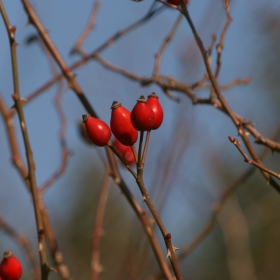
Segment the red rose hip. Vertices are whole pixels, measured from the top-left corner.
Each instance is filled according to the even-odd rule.
[[[131,112],[121,105],[122,104],[116,101],[115,101],[112,103],[111,110],[112,108],[111,115],[111,119],[110,124],[112,132],[116,138],[117,139],[124,145],[127,146],[131,146],[137,141],[138,137],[138,132],[133,126],[131,122]]]
[[[159,128],[162,123],[164,115],[164,113],[161,105],[158,99],[158,97],[154,92],[148,96],[147,104],[150,106],[154,113],[154,121],[153,125],[151,129],[154,130],[158,128]]]
[[[135,163],[135,159],[132,151],[130,146],[126,146],[121,143],[121,142],[116,139],[115,140],[114,142],[115,148],[119,153],[125,160],[129,165],[133,165]]]
[[[151,130],[153,126],[154,122],[154,113],[152,109],[148,104],[144,96],[141,96],[137,101],[136,105],[134,107],[131,112],[131,120],[134,127],[139,131],[144,131]]]
[[[4,252],[4,257],[0,265],[0,275],[2,279],[3,280],[19,280],[22,274],[22,268],[21,264],[17,258],[13,255],[12,251],[8,251],[10,250]]]
[[[93,143],[98,146],[102,147],[106,145],[110,139],[111,137],[111,131],[109,126],[103,121],[99,119],[93,117],[88,114],[87,115],[83,115],[83,121],[85,125],[87,133],[88,136]]]

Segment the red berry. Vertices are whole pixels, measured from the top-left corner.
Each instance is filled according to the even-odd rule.
[[[137,101],[136,105],[134,107],[131,112],[131,120],[134,127],[139,131],[144,131],[151,130],[153,126],[154,122],[154,113],[152,109],[147,103],[146,99],[142,95]]]
[[[19,280],[22,274],[22,267],[18,259],[13,255],[12,251],[5,251],[4,253],[4,257],[0,265],[0,274],[2,278],[2,280]]]
[[[125,160],[129,165],[133,165],[135,163],[135,159],[132,151],[130,146],[126,146],[121,143],[121,142],[116,139],[115,138],[114,144],[116,149],[119,153]]]
[[[90,145],[94,145],[88,136],[86,128],[84,124],[82,124],[84,123],[80,121],[77,123],[78,127],[78,131],[80,135],[80,136],[84,142]]]
[[[162,107],[160,103],[159,102],[158,97],[154,92],[148,96],[147,104],[151,107],[154,113],[154,121],[153,125],[151,129],[155,130],[155,129],[159,128],[162,123],[164,115]]]
[[[117,139],[124,145],[127,146],[131,146],[137,141],[138,137],[138,131],[132,126],[130,115],[131,115],[130,111],[121,105],[121,103],[114,101],[112,104],[111,108],[112,110],[111,115],[111,119],[110,124],[112,132]]]
[[[85,125],[88,137],[89,137],[92,142],[96,145],[101,147],[106,145],[110,139],[111,137],[111,132],[110,128],[106,123],[99,119],[92,117],[88,114],[87,115],[83,115],[83,121]]]

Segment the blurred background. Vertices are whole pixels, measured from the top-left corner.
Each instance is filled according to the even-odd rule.
[[[152,132],[144,175],[146,185],[167,229],[172,235],[174,245],[183,251],[210,221],[215,205],[219,204],[225,191],[250,168],[233,145],[228,140],[228,136],[238,137],[236,128],[228,117],[210,105],[193,105],[189,98],[177,91],[171,94],[181,101],[170,98],[156,85],[142,86],[138,83],[105,68],[92,59],[83,66],[74,70],[78,81],[100,118],[109,124],[112,101],[117,100],[131,110],[140,95],[146,96],[155,90],[165,111],[164,122],[158,130]],[[223,206],[212,231],[188,254],[180,262],[183,279],[280,279],[279,259],[280,255],[280,196],[268,184],[257,169],[238,186]],[[238,114],[252,121],[263,135],[279,141],[280,66],[280,4],[278,0],[252,1],[231,0],[231,14],[233,20],[225,37],[219,85],[224,86],[239,78],[251,77],[251,83],[230,88],[224,95],[232,109]],[[105,174],[105,150],[86,144],[79,134],[78,125],[85,110],[73,92],[67,89],[67,83],[59,84],[63,89],[62,108],[67,120],[66,143],[71,155],[64,173],[44,194],[44,200],[61,250],[74,279],[90,279],[91,241],[100,187]],[[158,265],[139,221],[117,186],[110,180],[110,190],[104,218],[104,233],[101,240],[100,262],[103,268],[99,279],[154,279],[159,270]],[[109,62],[144,77],[152,74],[155,61],[155,56],[178,16],[178,11],[167,7],[146,22],[110,45],[100,54]],[[42,186],[60,166],[62,153],[59,138],[60,121],[54,101],[59,85],[54,85],[24,106],[24,111],[36,166],[36,175],[38,186]],[[11,154],[2,116],[0,126],[0,215],[20,234],[29,238],[35,255],[37,251],[37,240],[34,214],[31,198],[22,179],[11,163]],[[70,54],[73,46],[87,24],[94,2],[90,0],[78,1],[69,0],[43,1],[32,0],[32,5],[64,59],[70,65],[81,58],[78,54]],[[3,0],[11,24],[17,27],[16,36],[21,96],[26,97],[52,78],[54,71],[41,45],[31,40],[36,34],[34,27],[27,24],[28,19],[21,3]],[[172,41],[164,52],[160,72],[184,83],[192,84],[202,79],[205,73],[203,62],[188,24],[183,18]],[[145,15],[154,1],[146,0],[138,3],[128,0],[114,1],[101,1],[95,27],[83,45],[84,52],[90,53],[118,31],[123,29]],[[227,20],[222,0],[200,1],[192,0],[189,5],[189,12],[206,49],[210,44],[213,33],[219,38]],[[0,26],[0,92],[8,107],[12,106],[13,85],[8,37],[2,20]],[[23,279],[33,279],[28,261],[21,247],[0,228],[0,253],[12,249],[24,266]],[[120,171],[131,191],[144,209],[148,212],[134,179],[128,171],[120,166]],[[263,159],[264,165],[280,173],[279,154],[268,151]],[[17,116],[14,116],[18,140],[23,158],[25,153]],[[208,89],[195,92],[198,97],[209,97]],[[166,247],[156,226],[155,231],[164,252]],[[259,156],[264,152],[264,147],[253,144]],[[215,68],[216,55],[214,46],[212,62]],[[60,279],[55,273],[51,273],[49,279]]]

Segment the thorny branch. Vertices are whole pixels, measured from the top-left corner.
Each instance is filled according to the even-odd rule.
[[[261,164],[255,161],[248,157],[248,156],[241,147],[240,144],[240,143],[237,139],[230,136],[228,137],[230,141],[230,142],[234,144],[235,146],[239,151],[244,158],[244,161],[257,167],[263,171],[266,172],[271,175],[277,178],[278,179],[280,179],[280,174],[271,170],[267,168]]]
[[[205,84],[206,78],[201,80],[203,82],[191,86],[175,80],[171,77],[159,75],[159,70],[162,53],[172,36],[179,23],[179,18],[172,31],[163,43],[156,57],[156,61],[153,76],[144,78],[138,75],[109,63],[102,58],[99,53],[109,45],[112,41],[116,40],[132,29],[141,24],[151,17],[156,11],[152,10],[144,18],[128,28],[121,34],[118,33],[95,51],[88,55],[82,51],[81,46],[83,42],[93,27],[93,23],[99,6],[93,10],[89,24],[77,42],[74,48],[75,52],[79,53],[84,57],[69,67],[64,62],[59,53],[57,53],[55,47],[49,39],[46,32],[42,29],[32,11],[27,0],[22,0],[25,6],[31,22],[36,26],[45,43],[60,67],[63,74],[58,74],[50,81],[39,89],[27,99],[29,101],[36,96],[64,77],[68,80],[70,88],[74,90],[90,114],[95,114],[74,77],[72,70],[81,66],[91,59],[95,59],[105,67],[130,79],[139,82],[143,87],[152,84],[157,84],[167,94],[171,96],[170,91],[177,91],[187,95],[192,100],[194,104],[206,104],[213,105],[225,113],[230,116],[253,159],[250,159],[242,149],[236,139],[230,139],[232,143],[236,146],[247,162],[256,166],[265,172],[264,175],[279,193],[279,185],[265,174],[268,173],[280,179],[280,174],[272,171],[264,167],[252,147],[247,135],[247,131],[251,133],[255,138],[255,142],[266,146],[276,151],[280,151],[280,144],[262,136],[254,127],[251,123],[236,114],[227,104],[221,92],[221,90],[231,87],[230,85],[223,87],[218,84],[217,79],[219,75],[221,66],[221,57],[225,35],[232,19],[229,10],[229,0],[224,1],[226,9],[227,21],[217,45],[217,61],[216,70],[212,73],[205,49],[202,42],[197,33],[186,8],[183,4],[182,11],[190,25],[203,57],[209,80],[211,85]],[[194,245],[191,244],[187,250],[187,254],[211,231],[217,216],[225,200],[228,196],[236,187],[237,183],[229,188],[230,192],[225,192],[218,207],[213,210],[213,215],[210,222],[194,241]],[[119,175],[110,151],[107,148],[108,158],[112,160],[110,163],[115,181],[122,189],[127,191],[126,195],[137,214],[145,215],[143,211],[139,208]],[[202,89],[209,88],[216,94],[217,98],[203,99],[197,98],[193,91]],[[11,121],[12,111],[5,111],[0,95],[0,110],[4,116],[7,112],[7,126],[8,128],[8,120]],[[140,219],[143,225],[147,230],[147,234],[152,241],[153,234],[149,235],[150,228],[149,219],[144,218]],[[170,242],[171,236],[162,226],[161,230],[165,238],[166,243]],[[16,158],[13,159],[19,170],[25,166]],[[17,111],[23,104],[20,98],[15,98]],[[146,197],[146,193],[144,183],[138,179],[141,190]],[[157,257],[160,258],[161,253],[156,244],[156,240],[151,242],[154,249],[159,251]],[[169,274],[165,266],[161,263],[163,269],[168,276]],[[233,82],[232,87],[241,82],[240,79],[237,83]],[[166,246],[172,248],[173,253],[173,247],[172,244]],[[27,184],[29,184],[29,179],[26,178]],[[13,149],[18,149],[16,144]],[[32,158],[29,165],[32,166]],[[55,180],[57,176],[55,174],[53,178]],[[9,25],[9,30],[13,31]],[[14,133],[6,128],[10,133]],[[249,171],[244,174],[249,174]],[[248,175],[245,175],[245,180]]]
[[[220,196],[220,200],[213,204],[212,211],[209,221],[187,246],[185,248],[181,249],[178,255],[178,262],[189,256],[192,251],[204,240],[215,227],[215,224],[220,213],[230,196],[235,193],[238,188],[249,179],[256,169],[253,167],[249,167],[246,171],[241,174],[231,185],[224,190]],[[266,148],[260,156],[261,159],[264,158],[268,151]],[[158,275],[153,278],[153,279],[157,280],[161,279],[162,275],[160,272]],[[279,133],[279,130],[276,134],[276,137]]]
[[[231,118],[237,129],[239,134],[243,140],[249,152],[255,161],[259,164],[262,164],[251,144],[247,134],[245,130],[244,122],[242,122],[240,118],[235,114],[227,103],[224,97],[221,92],[216,79],[212,72],[206,52],[201,39],[200,38],[192,21],[187,8],[183,2],[182,8],[182,12],[186,19],[191,29],[202,56],[209,78],[215,92],[223,110]],[[280,187],[265,171],[261,171],[263,175],[267,180],[272,187],[280,194]],[[229,16],[229,0],[226,3],[226,9]]]
[[[161,10],[162,7],[154,10],[154,1],[153,4],[148,12],[139,20],[115,34],[107,40],[95,50],[88,54],[84,54],[82,58],[69,66],[69,70],[72,71],[84,65],[90,60],[95,59],[108,69],[125,76],[130,79],[138,82],[143,86],[147,86],[151,84],[156,84],[167,94],[172,98],[175,98],[169,94],[173,91],[187,95],[192,100],[193,104],[204,104],[213,105],[222,111],[224,110],[221,104],[218,100],[201,99],[196,96],[193,91],[194,89],[198,90],[210,87],[202,83],[190,85],[177,81],[173,78],[166,76],[160,76],[158,80],[153,77],[142,77],[129,71],[120,68],[104,60],[99,53],[106,49],[108,47],[114,42],[119,39],[150,19]],[[252,123],[248,122],[243,122],[243,126],[255,139],[255,143],[263,145],[275,151],[280,152],[280,144],[270,139],[265,137],[256,129]],[[63,74],[58,74],[28,96],[26,97],[26,101],[23,105],[28,103],[40,94],[50,88],[54,84],[63,78]],[[219,88],[223,91],[240,84],[246,84],[250,82],[250,79],[239,79],[239,78],[226,85],[219,85]],[[231,21],[229,16],[224,30],[227,30],[230,21]],[[220,45],[224,41],[224,32],[220,39]]]
[[[35,26],[38,32],[46,47],[53,57],[62,71],[64,76],[67,80],[70,88],[74,91],[79,98],[81,102],[84,106],[88,113],[95,117],[98,117],[88,101],[76,79],[74,75],[70,70],[58,51],[55,46],[44,27],[41,23],[28,0],[22,0],[26,12],[29,17],[29,21]],[[172,276],[168,267],[165,261],[157,243],[154,236],[151,233],[151,228],[147,228],[147,225],[149,225],[149,221],[144,219],[140,222],[142,222],[143,226],[148,234],[158,261],[167,279],[172,279]],[[130,198],[131,194],[125,189],[127,188],[122,180],[120,180],[120,176],[116,176],[119,174],[115,174],[116,178],[118,178],[118,181],[115,181],[122,189],[123,192],[129,200],[130,203],[133,203],[133,209],[139,211],[139,207],[135,207],[136,202]],[[106,149],[109,160],[114,160],[108,147]],[[111,167],[113,171],[112,165],[114,165],[114,162],[111,162]],[[138,213],[141,215],[142,212]]]
[[[40,195],[37,188],[36,178],[35,171],[35,165],[28,132],[24,114],[22,104],[20,93],[19,78],[18,73],[17,54],[16,50],[17,44],[15,40],[15,34],[16,28],[11,26],[7,15],[3,5],[2,1],[0,1],[0,11],[3,19],[5,23],[10,42],[11,57],[12,65],[13,80],[14,92],[13,99],[15,103],[15,107],[17,112],[25,148],[27,162],[28,168],[28,174],[27,176],[29,183],[32,196],[35,215],[37,229],[38,241],[38,250],[40,258],[41,276],[43,280],[48,280],[48,275],[51,270],[47,263],[46,249],[45,238],[45,233],[41,214],[40,209]]]

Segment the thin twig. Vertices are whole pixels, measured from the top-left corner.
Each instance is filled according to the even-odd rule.
[[[218,78],[221,68],[221,59],[222,51],[224,47],[224,44],[225,36],[230,25],[232,21],[232,19],[230,13],[230,0],[224,0],[224,4],[226,12],[227,20],[222,32],[220,38],[219,42],[216,47],[217,55],[216,68],[215,75],[214,75],[216,79]]]
[[[119,68],[113,67],[106,64],[104,58],[101,62],[101,58],[98,53],[104,50],[114,42],[137,27],[149,20],[153,16],[160,11],[162,7],[156,10],[153,9],[154,3],[154,1],[149,11],[143,17],[124,29],[119,31],[107,40],[95,50],[88,55],[84,55],[81,59],[69,66],[69,70],[73,71],[75,68],[81,67],[91,59],[96,59],[100,62],[106,67],[111,70],[122,74],[135,81],[139,81],[143,85],[148,85],[154,83],[160,86],[166,94],[170,94],[171,91],[175,91],[180,92],[187,95],[192,100],[194,104],[211,104],[210,100],[202,99],[197,98],[193,93],[192,89],[196,88],[201,85],[205,81],[205,77],[200,83],[189,86],[185,84],[179,82],[172,79],[168,83],[164,82],[164,76],[161,76],[160,82],[152,78],[154,77],[142,78],[135,74],[131,75],[125,72],[121,72]],[[280,152],[280,144],[267,138],[262,135],[251,125],[247,124],[245,127],[256,139],[256,143],[264,145],[270,148],[275,151]],[[58,81],[63,78],[63,74],[58,74],[28,96],[26,97],[26,101],[23,105],[28,103],[40,94],[50,88],[54,84]],[[237,84],[246,84],[250,82],[249,79],[243,79],[245,80],[238,79],[234,81],[227,86],[220,86],[221,90],[227,90],[233,86]],[[217,108],[217,101],[215,100],[213,104]],[[179,99],[175,98],[176,102]],[[222,110],[224,108],[218,108]]]
[[[91,14],[89,18],[88,22],[84,30],[76,42],[71,53],[78,53],[82,55],[84,55],[84,51],[82,50],[82,46],[84,42],[88,36],[95,26],[95,21],[97,17],[98,11],[99,13],[100,3],[101,3],[100,0],[96,0],[94,3]]]
[[[156,53],[154,71],[153,75],[156,77],[160,76],[159,75],[159,73],[160,65],[163,53],[165,49],[174,36],[177,30],[182,19],[182,15],[179,15],[176,20],[170,32],[167,36],[163,41],[161,46],[157,54]]]
[[[131,148],[135,161],[136,164],[138,161],[138,154],[136,150],[134,143],[131,147]]]
[[[153,222],[149,218],[146,213],[141,207],[137,201],[133,196],[126,185],[119,173],[117,169],[115,160],[112,153],[108,153],[108,150],[106,150],[111,170],[111,175],[115,182],[120,188],[127,199],[129,203],[135,212],[137,216],[141,223],[144,230],[147,235],[154,253],[160,266],[161,270],[163,274],[167,280],[173,280],[173,277],[163,255],[156,237],[152,228]]]
[[[112,151],[119,159],[124,165],[133,176],[136,180],[137,176],[137,175],[131,167],[126,161],[119,153],[112,144],[111,142],[108,142],[107,145]]]
[[[138,155],[137,168],[141,168],[142,151],[143,143],[144,131],[141,131],[140,134],[139,144],[138,151]],[[137,180],[137,177],[136,178]]]
[[[271,170],[267,168],[261,164],[255,161],[248,157],[248,156],[241,147],[239,141],[237,141],[237,139],[230,136],[228,137],[230,141],[230,142],[234,144],[235,146],[239,151],[244,158],[244,161],[257,167],[263,171],[266,172],[275,177],[278,179],[280,179],[280,174]]]
[[[0,93],[0,112],[2,113],[6,127],[7,134],[11,152],[12,156],[11,160],[14,165],[20,174],[26,185],[29,191],[31,192],[30,187],[30,183],[28,179],[28,172],[19,151],[16,134],[15,131],[14,122],[12,118],[12,114],[5,104]],[[43,220],[43,224],[50,250],[58,271],[63,280],[70,280],[72,279],[70,275],[69,270],[64,261],[64,257],[59,248],[49,220],[49,214],[40,196],[40,209]]]
[[[55,60],[62,71],[65,78],[68,80],[69,86],[76,94],[83,105],[89,114],[97,118],[97,115],[88,101],[76,79],[74,74],[70,70],[53,43],[46,30],[42,24],[37,16],[28,0],[22,0],[25,9],[30,21],[35,27],[39,33],[45,45]],[[148,235],[154,252],[156,256],[160,266],[165,275],[167,279],[172,279],[172,275],[165,261],[157,241],[154,235],[155,234],[151,234],[151,228],[148,223],[150,223],[148,219],[140,219],[145,231]],[[116,168],[114,167],[115,161],[112,153],[108,147],[106,147],[107,156],[110,163],[111,169],[117,172],[111,175],[114,176],[115,181],[120,187],[133,208],[136,212],[138,217],[142,217],[143,212],[134,199],[132,197],[126,186],[118,173]]]
[[[151,131],[147,131],[146,136],[144,148],[142,157],[141,161],[141,165],[143,166],[145,165],[145,161],[147,153],[149,141],[151,133]]]
[[[194,105],[201,104],[206,104],[211,105],[218,109],[227,114],[227,113],[219,100],[217,99],[212,100],[208,98],[209,99],[197,98],[192,89],[194,86],[197,91],[197,84],[192,86],[187,84],[182,83],[172,78],[164,76],[160,76],[156,80],[153,76],[147,77],[141,77],[136,74],[121,68],[108,62],[97,53],[94,58],[106,68],[114,72],[122,75],[143,85],[155,84],[161,87],[164,91],[169,90],[176,91],[184,94],[188,96],[192,101]],[[255,142],[263,145],[270,148],[274,151],[280,152],[280,144],[270,139],[265,137],[253,126],[251,122],[246,121],[235,113],[233,112],[234,117],[243,125],[244,129],[248,130],[251,135],[255,137]],[[250,78],[243,79],[237,79],[228,84],[229,85],[219,86],[223,90],[227,90],[232,87],[239,84],[246,84],[250,83]],[[204,86],[205,88],[209,88],[208,86]],[[201,84],[198,85],[201,86]]]
[[[139,152],[138,158],[137,173],[137,177],[136,181],[139,188],[143,197],[143,199],[147,205],[156,223],[160,230],[166,245],[167,251],[167,256],[169,259],[177,280],[182,280],[182,277],[179,269],[177,260],[175,254],[175,250],[179,248],[177,248],[173,246],[171,238],[171,234],[167,231],[157,211],[150,198],[144,183],[143,176],[144,167],[139,160],[140,156]]]
[[[203,58],[204,63],[208,74],[209,75],[209,79],[218,98],[221,103],[223,109],[230,118],[231,118],[237,129],[239,134],[242,138],[249,152],[252,157],[257,163],[261,164],[261,162],[252,146],[248,137],[245,131],[243,124],[227,103],[221,92],[216,79],[211,69],[207,56],[206,52],[201,39],[200,38],[192,21],[187,8],[183,3],[181,12],[183,13],[191,29],[194,36],[199,49]],[[272,187],[280,194],[280,187],[277,183],[267,172],[261,171],[263,175],[267,180]]]
[[[113,43],[138,27],[145,23],[158,13],[163,10],[162,7],[161,7],[157,9],[154,8],[155,4],[155,2],[153,2],[150,8],[146,14],[141,18],[125,28],[117,32],[109,38],[103,43],[93,51],[87,55],[83,55],[82,58],[75,62],[71,65],[69,66],[69,70],[72,71],[79,67],[81,67],[85,65],[88,61],[92,60],[95,56],[97,54],[103,51]],[[55,76],[32,93],[28,96],[27,95],[26,100],[25,104],[26,104],[48,89],[58,81],[64,77],[62,73]]]
[[[6,26],[7,31],[10,41],[11,55],[12,65],[13,79],[14,93],[13,97],[18,115],[19,120],[26,153],[27,162],[28,166],[28,179],[30,183],[30,187],[32,196],[37,228],[38,240],[38,250],[40,258],[41,272],[41,276],[43,280],[48,279],[48,275],[51,270],[47,263],[45,236],[41,213],[40,212],[40,199],[37,187],[35,172],[35,165],[32,152],[24,114],[23,112],[21,99],[20,94],[18,71],[17,57],[16,48],[17,44],[15,40],[15,34],[16,28],[11,26],[3,5],[1,0],[0,3],[0,8],[1,14]]]
[[[61,161],[60,165],[57,169],[53,174],[53,175],[49,177],[47,181],[39,188],[42,193],[46,191],[65,171],[67,167],[68,161],[70,154],[70,152],[67,146],[66,139],[66,132],[67,120],[63,109],[61,104],[61,100],[63,95],[64,89],[63,90],[64,84],[63,80],[59,80],[58,82],[56,94],[54,99],[54,103],[60,122],[60,126],[58,135],[59,135],[60,144],[61,148]],[[46,55],[49,60],[50,67],[53,74],[57,74],[57,69],[51,56],[47,49],[46,49],[43,44],[42,47]]]
[[[99,275],[102,270],[102,267],[100,263],[100,240],[102,235],[103,229],[103,223],[105,211],[109,190],[110,169],[107,165],[106,168],[100,191],[95,218],[94,226],[92,235],[92,239],[91,270],[91,279],[93,280],[97,280],[99,279]]]

